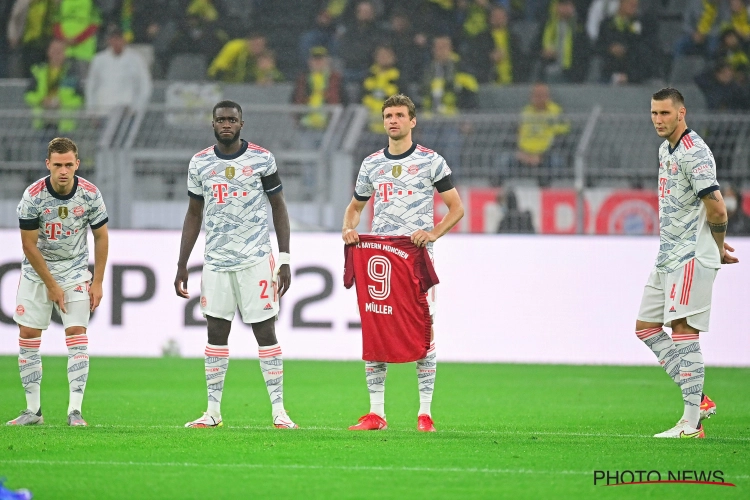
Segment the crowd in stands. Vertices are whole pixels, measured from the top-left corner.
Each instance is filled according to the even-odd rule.
[[[687,64],[686,56],[704,57],[706,71],[696,79],[713,109],[750,109],[750,24],[747,0],[509,0],[235,0],[0,0],[1,27],[0,76],[36,78],[35,65],[45,64],[53,42],[64,42],[68,77],[85,80],[95,53],[109,45],[109,26],[119,28],[126,44],[135,44],[150,56],[147,63],[155,78],[164,78],[175,56],[190,54],[205,61],[205,71],[192,79],[268,85],[283,81],[298,81],[308,71],[313,57],[327,57],[332,73],[341,76],[343,86],[360,86],[359,96],[335,90],[330,93],[368,103],[395,90],[410,92],[430,112],[449,114],[476,106],[477,84],[506,85],[521,82],[572,83],[597,81],[617,85],[667,79],[673,65]],[[681,15],[682,32],[665,43],[659,31],[666,12]]]

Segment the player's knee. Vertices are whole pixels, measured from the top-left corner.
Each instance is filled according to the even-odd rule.
[[[21,325],[19,325],[19,337],[23,339],[32,339],[41,337],[42,331],[37,329],[35,329]]]
[[[231,328],[231,322],[219,318],[207,317],[208,327],[208,343],[212,345],[228,345],[228,338]]]
[[[85,327],[81,326],[72,326],[65,329],[65,335],[68,336],[86,334],[87,331]]]
[[[683,335],[699,335],[699,331],[688,324],[687,318],[682,318],[671,321],[672,334]]]
[[[635,332],[639,332],[643,330],[655,328],[661,328],[662,324],[658,323],[646,322],[645,321],[637,320],[635,326]]]
[[[259,346],[269,346],[277,344],[277,341],[275,333],[275,318],[270,318],[270,319],[260,322],[252,324],[253,333]]]

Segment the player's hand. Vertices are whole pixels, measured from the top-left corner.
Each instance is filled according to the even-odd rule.
[[[291,272],[289,264],[282,264],[279,269],[277,275],[276,280],[276,284],[278,293],[278,297],[281,298],[288,290],[290,286],[291,280]]]
[[[342,231],[342,238],[346,245],[351,245],[359,243],[359,236],[356,229],[346,229]]]
[[[738,258],[728,253],[729,251],[733,252],[736,250],[724,241],[723,249],[720,250],[721,258],[721,264],[732,264],[740,262]]]
[[[177,296],[187,299],[191,298],[187,290],[188,276],[188,272],[186,266],[178,266],[176,277],[174,283],[175,289]]]
[[[52,288],[48,288],[48,296],[49,300],[58,305],[59,309],[64,313],[68,313],[65,307],[65,297],[64,292],[61,287],[56,283]]]
[[[437,237],[431,232],[426,231],[422,230],[418,230],[411,235],[411,241],[418,247],[423,247],[427,245],[427,243],[436,241]]]
[[[103,296],[103,288],[102,283],[95,282],[90,285],[89,289],[90,305],[90,311],[93,312],[100,304],[101,300]]]

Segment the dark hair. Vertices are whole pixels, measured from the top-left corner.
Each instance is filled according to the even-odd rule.
[[[672,99],[673,103],[680,106],[684,106],[685,103],[683,95],[676,89],[671,87],[663,88],[652,95],[652,100],[658,101],[662,101],[668,99]]]
[[[383,104],[381,110],[381,116],[386,108],[391,107],[403,106],[407,107],[410,119],[414,119],[416,116],[416,110],[415,106],[413,102],[409,97],[402,94],[395,94],[386,99]]]
[[[237,110],[240,116],[240,120],[242,117],[242,110],[241,106],[237,103],[233,101],[229,100],[224,100],[217,103],[213,108],[212,113],[212,117],[215,118],[216,110],[222,108],[232,108]]]
[[[58,137],[51,140],[48,145],[48,154],[47,159],[51,159],[51,154],[55,153],[62,154],[70,152],[74,153],[76,159],[78,159],[78,150],[77,146],[74,141],[68,138],[62,137]]]

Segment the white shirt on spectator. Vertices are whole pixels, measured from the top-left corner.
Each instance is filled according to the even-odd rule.
[[[85,85],[85,98],[87,110],[106,111],[119,106],[126,106],[132,111],[139,111],[144,110],[149,101],[152,91],[152,83],[150,74],[141,55],[129,47],[125,47],[119,56],[110,48],[97,53],[91,63]]]

